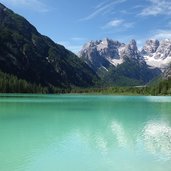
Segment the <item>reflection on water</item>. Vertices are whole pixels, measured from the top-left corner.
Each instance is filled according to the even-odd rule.
[[[171,159],[171,97],[141,97],[87,96],[72,96],[66,95],[54,96],[27,96],[21,95],[19,96],[4,96],[0,97],[0,171],[81,171],[138,171],[142,171],[147,170],[154,171],[170,171]]]
[[[143,131],[143,139],[146,149],[153,154],[158,155],[162,155],[164,157],[171,157],[171,127],[165,123],[149,122],[145,127]]]
[[[116,137],[117,142],[119,146],[124,147],[126,146],[128,142],[127,141],[127,136],[126,136],[124,128],[120,125],[122,124],[120,124],[115,121],[113,121],[111,125],[111,128],[114,135],[114,137]]]

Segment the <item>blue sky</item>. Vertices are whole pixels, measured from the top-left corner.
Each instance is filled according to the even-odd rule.
[[[84,43],[91,40],[97,40],[106,38],[106,37],[126,43],[132,39],[136,39],[139,47],[142,46],[146,39],[153,38],[160,39],[167,38],[171,38],[171,0],[0,0],[0,2],[10,8],[17,13],[21,14],[28,20],[37,28],[40,33],[48,36],[56,42],[62,44],[67,48],[76,53],[80,50]]]

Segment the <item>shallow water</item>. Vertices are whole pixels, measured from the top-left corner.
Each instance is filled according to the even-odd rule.
[[[0,95],[0,171],[170,171],[171,165],[171,97],[138,97],[116,96],[104,96],[60,95]]]

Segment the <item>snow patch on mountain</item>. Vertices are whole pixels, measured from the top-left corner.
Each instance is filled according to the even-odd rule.
[[[124,60],[122,59],[108,59],[108,60],[112,65],[116,66],[123,63]]]
[[[140,51],[138,50],[137,45],[135,40],[131,40],[130,43],[126,44],[106,38],[104,40],[92,41],[85,44],[79,54],[80,57],[84,59],[84,61],[92,67],[92,69],[94,65],[96,69],[102,67],[106,68],[107,71],[109,66],[116,66],[122,64],[125,60],[126,58],[138,60],[140,63],[145,62],[149,67],[150,68],[158,68],[164,71],[171,62],[171,40],[169,39],[165,39],[160,41],[158,40],[153,39],[151,40],[147,40],[142,50]]]
[[[155,53],[152,57],[150,56],[144,56],[144,58],[147,64],[148,65],[152,68],[160,68],[163,72],[165,69],[169,64],[170,62],[171,64],[171,56],[164,59],[160,58],[156,59],[158,58],[155,58]]]
[[[156,40],[147,40],[141,52],[142,56],[144,56],[144,58],[147,64],[151,67],[156,68],[160,68],[163,72],[171,62],[171,40],[167,39],[165,39],[160,41]]]

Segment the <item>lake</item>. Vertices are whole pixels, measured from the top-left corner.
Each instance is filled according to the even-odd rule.
[[[0,95],[0,171],[171,171],[171,97],[113,96],[77,95],[12,95]]]

